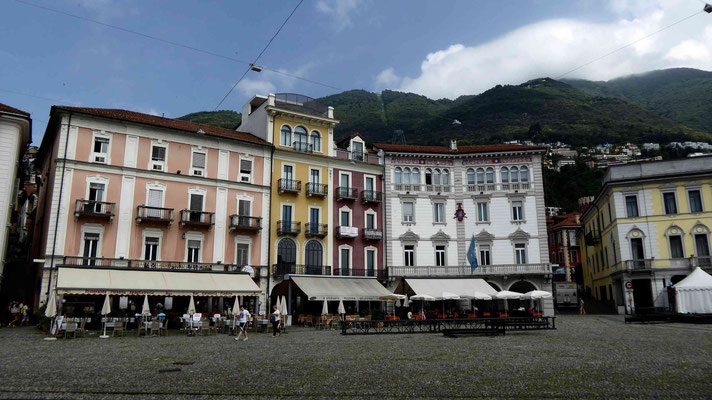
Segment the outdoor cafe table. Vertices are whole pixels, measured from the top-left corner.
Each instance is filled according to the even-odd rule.
[[[144,330],[146,331],[146,335],[144,336],[148,337],[149,336],[149,332],[152,321],[143,321]],[[159,321],[159,328],[163,329],[163,322],[161,321]]]

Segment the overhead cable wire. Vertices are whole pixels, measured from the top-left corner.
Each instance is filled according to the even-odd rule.
[[[182,43],[148,34],[134,30],[111,24],[105,23],[100,21],[37,4],[23,0],[13,0],[19,3],[29,6],[63,15],[83,21],[99,25],[108,28],[135,35],[165,44],[208,55],[230,61],[247,65],[252,64],[248,61],[244,60]],[[324,83],[316,81],[282,71],[278,69],[260,65],[262,69],[303,81],[333,89],[343,91],[343,89]]]
[[[291,18],[304,0],[300,0],[298,4],[294,8],[277,30],[252,63],[248,67],[240,78],[225,95],[220,101],[214,110],[217,110],[237,86],[245,77],[252,67],[256,65],[260,58],[269,47],[271,44]]]

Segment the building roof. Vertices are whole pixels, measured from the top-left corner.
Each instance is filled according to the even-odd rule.
[[[469,146],[458,146],[457,151],[451,151],[449,147],[445,146],[432,146],[410,145],[404,145],[379,143],[373,146],[388,152],[421,153],[450,154],[466,154],[485,153],[511,151],[519,151],[546,150],[546,148],[541,146],[532,146],[513,144],[479,145]]]
[[[657,161],[634,163],[613,166],[609,167],[603,179],[603,184],[639,180],[674,177],[679,176],[688,176],[692,174],[699,174],[712,173],[712,156],[704,156],[677,160]]]
[[[268,142],[248,132],[237,131],[208,125],[181,120],[156,116],[127,110],[117,109],[92,108],[63,106],[53,106],[53,110],[62,110],[100,117],[136,123],[177,130],[194,134],[201,130],[203,131],[205,135],[225,138],[243,141],[261,145],[272,146]]]
[[[30,118],[30,114],[29,113],[24,111],[7,105],[2,103],[0,103],[0,112],[3,112],[17,114]]]
[[[549,223],[546,229],[552,230],[564,227],[578,227],[582,224],[578,220],[581,214],[580,212],[573,212],[565,214],[549,217],[547,218]]]

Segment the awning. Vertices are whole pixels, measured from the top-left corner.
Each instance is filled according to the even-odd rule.
[[[458,295],[462,298],[473,298],[476,292],[487,294],[493,296],[498,292],[484,280],[471,278],[451,279],[422,279],[406,278],[406,282],[410,288],[414,291],[416,295],[428,295],[441,300],[444,292],[446,292]]]
[[[314,276],[298,276],[292,275],[290,278],[307,296],[311,300],[348,300],[370,300],[377,301],[382,297],[392,295],[376,278],[354,277]]]
[[[57,289],[58,294],[88,294],[137,295],[182,296],[209,296],[226,297],[238,295],[262,295],[261,291],[248,274],[230,273],[198,272],[167,271],[153,270],[81,268],[61,267],[58,272]]]

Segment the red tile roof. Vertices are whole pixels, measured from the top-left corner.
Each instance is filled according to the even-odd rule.
[[[553,229],[557,229],[561,227],[570,226],[579,226],[582,224],[579,222],[577,222],[577,217],[581,216],[581,212],[573,212],[569,213],[552,217],[550,221],[548,221],[548,225],[547,229],[551,230]]]
[[[4,104],[0,103],[0,112],[4,112],[18,114],[28,117],[30,117],[29,113]]]
[[[95,116],[149,125],[187,132],[194,134],[201,129],[206,135],[226,138],[248,142],[257,144],[270,146],[271,145],[267,142],[250,133],[232,130],[209,125],[174,119],[161,117],[132,111],[117,109],[89,108],[65,106],[53,106],[53,109],[70,111]]]
[[[547,148],[540,146],[532,146],[513,144],[480,145],[468,146],[459,146],[457,151],[451,152],[448,146],[431,146],[409,145],[383,144],[375,144],[374,147],[382,149],[388,152],[423,153],[452,154],[460,154],[483,153],[509,151],[544,150]]]

